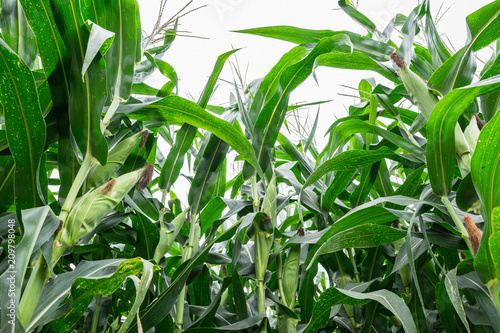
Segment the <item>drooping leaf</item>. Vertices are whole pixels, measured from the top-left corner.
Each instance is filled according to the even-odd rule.
[[[303,185],[303,189],[317,181],[328,172],[340,170],[358,170],[356,169],[367,167],[385,158],[391,159],[400,162],[407,162],[404,156],[395,153],[386,147],[379,148],[381,149],[368,151],[362,150],[351,150],[343,152],[320,165],[310,176]]]
[[[315,254],[315,257],[311,260],[311,264],[315,258],[323,254],[339,251],[345,248],[368,248],[390,243],[402,238],[406,235],[402,232],[393,228],[376,224],[367,224],[358,226],[333,234],[327,241],[323,243]]]
[[[139,258],[127,260],[119,265],[115,272],[109,277],[104,277],[96,279],[83,278],[79,277],[73,282],[71,289],[72,304],[69,312],[60,317],[50,324],[50,329],[57,332],[65,332],[69,330],[84,313],[87,309],[94,296],[98,294],[106,296],[112,294],[123,282],[129,276],[140,274],[143,270],[144,262]]]
[[[288,103],[291,94],[312,72],[315,59],[321,54],[331,51],[334,46],[338,43],[344,43],[344,35],[338,36],[321,40],[309,54],[302,60],[292,65],[284,70],[280,78],[280,87],[269,101],[265,104],[256,120],[253,135],[253,147],[258,161],[263,171],[265,171],[269,164],[276,139],[285,117],[287,111]],[[244,178],[250,178],[253,173],[253,168],[246,164],[243,171]]]
[[[128,116],[133,119],[142,120],[146,120],[165,121],[179,123],[188,123],[193,126],[201,128],[209,131],[220,138],[227,143],[242,156],[246,160],[259,169],[256,157],[251,145],[245,137],[229,123],[219,118],[204,110],[194,103],[179,97],[170,96],[149,105],[143,109],[129,113]]]

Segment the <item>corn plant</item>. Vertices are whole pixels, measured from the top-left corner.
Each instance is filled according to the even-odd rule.
[[[180,97],[176,71],[163,57],[177,36],[177,19],[144,37],[136,0],[3,0],[1,10],[0,63],[0,228],[2,239],[0,258],[1,332],[356,332],[391,331],[500,332],[500,246],[498,242],[500,219],[497,167],[500,77],[497,51],[478,72],[474,53],[497,43],[500,1],[495,1],[467,16],[469,39],[464,47],[453,54],[441,39],[431,15],[429,0],[423,1],[407,16],[399,14],[382,30],[347,1],[338,1],[339,8],[368,31],[365,36],[348,31],[310,30],[286,26],[264,27],[238,32],[280,39],[296,44],[261,78],[248,83],[239,78],[225,107],[209,104],[224,66],[238,50],[228,50],[217,58],[203,91],[196,102]],[[331,123],[325,148],[315,145],[318,117],[304,138],[291,136],[288,115],[324,102],[291,105],[292,94],[319,66],[374,71],[380,76],[359,82],[359,103],[349,106],[349,115]],[[144,82],[154,72],[166,77],[162,87]],[[180,176],[190,181],[187,189],[179,185]],[[178,198],[186,191],[187,203]]]

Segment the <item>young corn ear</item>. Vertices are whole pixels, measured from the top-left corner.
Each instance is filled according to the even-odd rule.
[[[92,231],[103,218],[122,201],[126,194],[137,184],[140,189],[143,190],[151,178],[153,170],[153,166],[150,164],[144,167],[111,180],[98,188],[93,189],[88,192],[77,201],[69,213],[67,220],[61,231],[61,236],[60,243],[67,248],[71,247],[79,240]]]
[[[397,53],[391,54],[391,58],[395,63],[399,69],[399,73],[402,81],[408,93],[425,118],[428,120],[434,108],[439,101],[438,97],[429,89],[426,83],[422,78],[406,67],[406,65]]]
[[[295,299],[299,278],[299,271],[300,265],[299,265],[301,250],[300,243],[290,248],[284,267],[282,280],[283,286],[283,292],[282,301],[285,305],[291,309],[294,309],[295,303]]]
[[[111,148],[108,157],[106,165],[102,166],[99,164],[94,165],[91,169],[87,177],[84,192],[85,192],[89,189],[101,186],[106,182],[118,171],[139,141],[139,148],[142,148],[148,136],[148,131],[144,130],[122,140]]]
[[[402,81],[408,93],[412,99],[414,103],[418,108],[427,121],[439,100],[435,93],[429,89],[426,82],[419,76],[409,69],[407,67],[405,63],[397,53],[391,54],[391,58],[399,69],[399,73]],[[468,143],[458,123],[456,124],[455,131],[455,141],[457,157],[457,161],[463,177],[470,172],[471,152]]]
[[[161,259],[169,250],[175,240],[183,225],[186,220],[186,215],[189,210],[188,208],[180,214],[173,219],[171,223],[175,229],[172,230],[161,224],[160,235],[160,239],[158,244],[155,250],[154,259],[158,264]]]

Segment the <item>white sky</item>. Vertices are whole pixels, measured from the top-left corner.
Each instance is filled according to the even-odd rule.
[[[229,32],[235,30],[276,25],[289,25],[312,29],[348,30],[365,35],[366,31],[339,9],[337,1],[261,0],[246,1],[240,0],[195,0],[188,8],[192,9],[203,5],[207,6],[180,19],[179,31],[189,31],[190,35],[203,37],[208,39],[178,37],[163,58],[175,68],[179,77],[179,96],[198,99],[211,72],[218,55],[234,48],[244,48],[236,53],[239,66],[246,75],[246,83],[265,76],[282,55],[296,45],[263,37]],[[316,135],[320,149],[324,144],[323,135],[335,118],[346,115],[346,107],[356,102],[354,98],[337,95],[342,94],[357,95],[356,91],[340,86],[339,84],[356,87],[361,79],[373,77],[380,83],[390,83],[381,76],[373,72],[343,70],[321,67],[316,70],[319,86],[311,77],[292,94],[291,102],[310,102],[324,100],[335,100],[321,106],[320,119]],[[467,36],[465,18],[469,14],[491,2],[486,0],[432,0],[431,9],[436,23],[436,16],[445,13],[437,23],[438,32],[447,36],[443,38],[447,45],[452,45],[457,50],[465,44]],[[389,0],[359,0],[359,10],[370,18],[377,26],[378,30],[383,30],[389,21],[398,13],[408,15],[419,2],[415,0],[405,1]],[[138,0],[140,6],[143,30],[150,33],[156,21],[160,0]],[[234,89],[230,84],[221,81],[219,87],[209,104],[216,105],[227,105],[229,101],[229,92]],[[168,0],[164,15],[164,20],[168,19],[186,4],[187,0]],[[306,117],[309,113],[312,124],[317,111],[317,106],[299,111],[301,116]],[[230,66],[226,66],[220,78],[233,82],[233,73]],[[158,87],[162,85],[162,76],[158,75],[147,82]],[[479,58],[486,60],[490,50]],[[230,62],[235,63],[236,58],[232,55]]]

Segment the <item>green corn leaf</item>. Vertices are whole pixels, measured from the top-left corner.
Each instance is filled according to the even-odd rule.
[[[168,63],[162,60],[157,58],[153,58],[148,52],[145,52],[146,57],[153,65],[153,66],[159,70],[161,74],[168,78],[174,85],[177,90],[178,86],[178,76],[174,68]]]
[[[478,195],[484,207],[486,227],[483,229],[484,235],[475,260],[474,265],[477,273],[483,283],[496,279],[500,279],[500,268],[494,263],[493,254],[496,250],[490,249],[490,237],[495,234],[498,222],[497,216],[494,215],[494,209],[500,205],[500,177],[498,173],[500,170],[498,162],[500,158],[500,133],[498,129],[500,125],[500,116],[498,113],[481,131],[474,155],[473,153],[471,167],[472,179]]]
[[[473,53],[487,46],[499,38],[497,32],[500,27],[500,2],[494,1],[471,14],[467,17],[467,25],[469,32],[469,37],[467,45],[460,50],[435,71],[429,81],[431,86],[446,94],[454,88],[461,87],[471,83],[476,67],[474,60]]]
[[[398,53],[404,61],[405,63],[409,64],[412,57],[414,40],[415,36],[419,31],[419,21],[423,16],[423,5],[418,5],[410,14],[406,20],[401,30],[403,36],[403,40],[398,50]]]
[[[405,233],[396,229],[382,225],[374,224],[366,224],[341,231],[332,235],[327,241],[323,243],[315,254],[310,263],[314,262],[316,258],[323,254],[332,253],[347,248],[365,248],[374,247],[385,244],[391,243],[404,237]]]
[[[63,83],[68,97],[69,95],[69,74],[66,67],[61,65],[67,63],[70,55],[61,37],[57,28],[51,8],[49,0],[19,0],[23,8],[27,20],[32,29],[37,41],[38,48],[44,71],[48,78],[56,68],[59,67],[63,78]]]
[[[362,169],[361,174],[360,183],[352,193],[349,199],[350,203],[353,208],[357,206],[364,201],[365,201],[374,184],[376,179],[377,179],[378,173],[380,166],[380,161]]]
[[[260,314],[234,323],[229,325],[218,327],[203,327],[187,329],[185,333],[211,333],[232,332],[241,332],[254,327],[263,321],[266,317],[262,314]],[[268,332],[266,331],[258,331],[261,332]]]
[[[15,164],[12,156],[0,156],[0,198],[2,198],[0,205],[0,214],[6,211],[13,204],[14,200],[14,182]]]
[[[379,42],[371,38],[366,37],[347,31],[317,30],[303,29],[290,26],[271,26],[269,27],[265,27],[241,30],[234,32],[257,35],[286,41],[297,44],[318,43],[321,39],[338,35],[347,35],[352,43],[355,50],[369,54],[377,61],[388,60],[389,55],[395,50],[393,47],[385,43]],[[345,51],[348,51],[350,48],[345,47]]]
[[[187,152],[191,146],[198,130],[196,126],[194,126],[188,122],[186,122],[177,133],[175,143],[168,155],[160,175],[159,184],[160,189],[168,191],[177,178],[184,163],[184,159]],[[219,76],[227,59],[238,50],[231,50],[219,56],[198,103],[201,108],[205,109],[214,90]]]
[[[451,302],[455,310],[468,332],[470,332],[469,324],[468,323],[462,301],[456,278],[457,270],[456,268],[446,274],[445,279],[445,285],[446,291]]]
[[[424,9],[426,14],[425,23],[425,32],[427,39],[428,50],[431,55],[432,59],[432,65],[436,70],[440,65],[451,57],[450,53],[442,41],[440,36],[433,21],[432,14],[430,8],[430,1],[425,0],[423,4]]]
[[[1,8],[1,23],[2,37],[9,46],[23,61],[30,69],[33,69],[35,64],[35,60],[38,54],[37,47],[37,43],[34,35],[27,21],[20,2],[17,0],[3,0]]]
[[[338,43],[343,44],[345,41],[345,35],[338,36],[321,40],[307,56],[303,60],[292,65],[284,70],[280,78],[280,85],[281,87],[263,107],[256,121],[253,136],[253,145],[256,156],[263,171],[267,168],[271,159],[273,148],[286,114],[290,95],[299,85],[309,77],[312,72],[315,59],[321,54],[331,51],[334,46]],[[243,171],[244,178],[249,179],[253,174],[253,168],[246,164]]]
[[[376,72],[395,83],[399,84],[400,82],[395,71],[391,68],[373,59],[364,53],[358,51],[350,53],[338,52],[332,52],[319,56],[316,61],[316,66],[321,66],[345,69],[362,70],[368,70]]]
[[[473,184],[472,177],[471,173],[470,173],[460,181],[460,184],[456,192],[456,203],[458,208],[463,211],[467,212],[477,205],[479,198]]]
[[[89,20],[88,22],[91,26],[90,34],[88,43],[83,64],[82,69],[82,78],[84,77],[85,73],[99,51],[103,57],[111,46],[116,34],[103,28]]]
[[[340,170],[336,172],[332,182],[326,191],[324,196],[322,205],[324,209],[330,210],[334,203],[337,198],[344,189],[351,183],[356,172],[356,170]]]
[[[370,19],[360,12],[355,8],[353,6],[349,5],[349,2],[345,0],[339,0],[338,3],[341,9],[355,21],[371,32],[373,32],[377,29],[376,26]]]
[[[141,258],[127,260],[120,264],[112,276],[95,279],[83,278],[77,278],[73,283],[71,289],[71,294],[72,304],[70,310],[51,324],[50,329],[56,332],[67,332],[80,318],[84,314],[95,295],[99,294],[105,296],[111,295],[115,290],[121,286],[123,282],[127,277],[139,274],[144,272],[145,276],[149,279],[147,272],[153,269],[144,270],[144,265],[152,265],[149,263],[145,264]]]
[[[108,259],[110,260],[90,261],[83,261],[72,271],[67,272],[60,274],[54,279],[50,280],[45,287],[30,323],[26,326],[26,331],[30,331],[37,327],[42,326],[51,322],[59,316],[56,311],[61,302],[69,295],[73,282],[78,278],[96,278],[109,277],[125,259]]]
[[[194,216],[208,203],[215,193],[217,182],[217,171],[221,166],[227,155],[229,148],[228,144],[218,137],[211,134],[210,137],[202,151],[201,158],[196,169],[196,173],[188,194],[188,201],[191,208],[191,215]],[[236,118],[237,114],[236,112],[230,112],[226,118],[229,123],[233,123]]]
[[[500,75],[489,79],[484,80],[470,86],[453,90],[444,97],[435,107],[429,119],[427,127],[428,141],[426,152],[427,157],[430,181],[434,192],[439,196],[447,195],[451,189],[452,182],[454,177],[453,171],[455,166],[456,156],[456,142],[463,143],[463,139],[456,140],[456,128],[458,119],[462,114],[477,97],[488,93],[500,88]]]
[[[103,27],[115,34],[115,40],[111,45],[105,56],[108,92],[110,100],[115,95],[124,100],[129,99],[134,73],[138,43],[137,39],[136,12],[137,3],[136,0],[115,0],[113,1],[106,1],[106,22]]]
[[[204,261],[209,250],[215,243],[224,241],[229,239],[233,236],[241,222],[241,221],[229,227],[229,228],[202,248],[188,261],[182,267],[178,269],[179,272],[168,288],[162,293],[140,313],[140,320],[142,323],[143,330],[146,331],[160,322],[168,314],[175,303],[179,294],[183,290],[188,277],[193,268],[202,264]],[[134,323],[128,330],[127,332],[137,332],[137,323]]]
[[[147,134],[144,130],[125,138],[119,142],[111,146],[108,155],[107,162],[104,166],[96,164],[90,170],[86,179],[86,186],[83,190],[99,187],[110,179],[122,166],[134,148],[141,139],[141,143]]]
[[[245,137],[229,123],[219,118],[204,110],[194,103],[179,97],[171,96],[151,104],[143,109],[129,113],[128,116],[133,119],[142,120],[146,120],[165,121],[181,123],[188,123],[193,126],[201,128],[209,131],[220,138],[231,146],[235,150],[246,160],[259,169],[259,166],[251,145]]]
[[[356,133],[372,133],[380,136],[413,155],[411,156],[418,161],[424,161],[424,152],[422,148],[406,140],[402,137],[389,131],[374,125],[369,124],[360,120],[352,119],[353,120],[348,120],[337,126],[332,133],[333,139],[332,149],[336,149],[345,139]]]
[[[297,46],[282,56],[278,62],[263,79],[253,99],[249,112],[249,117],[254,124],[263,107],[272,97],[278,88],[280,81],[280,77],[285,69],[303,59],[312,49],[302,46]]]
[[[436,306],[443,325],[446,330],[452,332],[456,332],[455,311],[447,293],[445,285],[445,279],[437,284],[436,291]]]
[[[153,276],[153,264],[147,261],[143,260],[143,271],[142,269],[141,279],[139,284],[136,283],[136,295],[134,303],[131,308],[125,321],[120,327],[119,333],[124,333],[135,319],[136,316],[142,304],[149,289]],[[135,280],[137,279],[134,275],[133,279]]]
[[[365,304],[372,300],[376,301],[385,307],[395,315],[400,320],[405,332],[409,332],[414,333],[418,332],[414,322],[412,318],[410,310],[401,298],[395,294],[385,289],[366,293],[362,293],[350,290],[342,289],[331,287],[322,293],[319,300],[316,304],[311,320],[308,324],[303,333],[315,332],[325,327],[328,321],[331,309],[334,305],[341,304],[346,304],[356,306],[360,306]]]
[[[5,260],[10,266],[1,277],[0,288],[1,295],[8,295],[11,283],[15,283],[15,290],[21,291],[25,275],[31,260],[32,255],[36,254],[42,245],[51,239],[54,232],[59,225],[59,221],[52,211],[49,206],[40,207],[23,210],[21,211],[24,227],[24,232],[20,242],[15,247],[15,257],[13,262],[7,262],[8,257]],[[16,325],[10,325],[9,322],[8,311],[2,311],[1,321],[1,326],[2,332],[14,332],[14,328],[21,332],[22,329]],[[2,308],[6,309],[11,300],[11,297],[2,297]],[[21,292],[16,292],[14,297],[17,307],[21,298]],[[15,276],[15,281],[6,279],[13,275]],[[22,295],[26,298],[30,295]],[[9,247],[14,245],[10,244]]]
[[[90,64],[82,80],[81,71],[85,56],[85,50],[90,34],[84,22],[80,11],[79,1],[73,0],[69,1],[54,0],[54,7],[58,14],[55,18],[64,41],[72,56],[72,62],[70,76],[71,88],[69,103],[69,113],[71,128],[77,144],[82,152],[89,154],[97,159],[102,166],[106,164],[108,148],[100,126],[100,118],[106,97],[106,81],[104,61],[97,58]]]
[[[135,222],[137,226],[137,241],[135,250],[134,255],[148,260],[153,258],[154,253],[159,241],[160,236],[159,232],[158,227],[145,216],[137,212],[132,218]]]
[[[29,69],[10,49],[1,39],[0,42],[0,102],[3,106],[5,120],[6,134],[10,150],[16,164],[15,177],[15,193],[17,206],[22,209],[40,206],[43,204],[38,192],[39,185],[37,172],[44,148],[46,135],[46,125],[41,112],[38,96],[34,79]]]
[[[355,170],[367,167],[385,158],[394,160],[403,163],[409,162],[403,156],[395,153],[386,147],[381,147],[380,149],[368,151],[364,150],[351,150],[343,152],[320,165],[307,179],[303,186],[304,189],[319,180],[328,172],[342,170]]]

